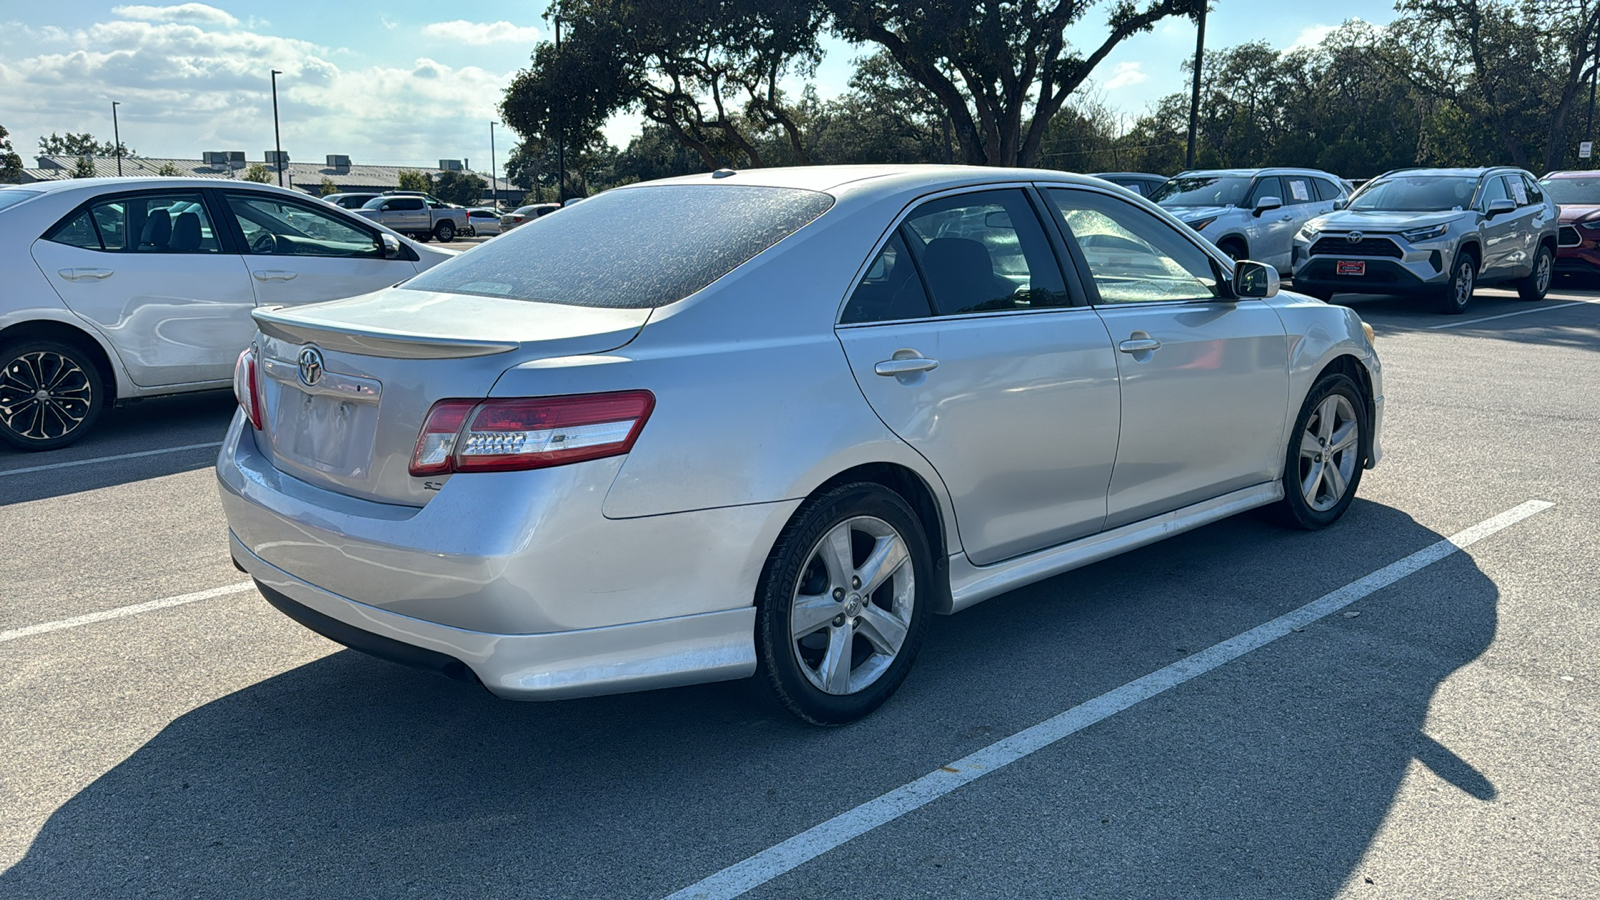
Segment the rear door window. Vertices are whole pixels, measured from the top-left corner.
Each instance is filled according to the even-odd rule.
[[[1070,305],[1058,264],[1031,204],[1020,189],[978,191],[928,202],[914,211],[903,224],[903,233],[926,278],[934,315],[953,315],[988,311],[1027,310]]]
[[[841,319],[841,325],[923,318],[930,317],[932,310],[922,279],[901,232],[897,230],[871,264],[853,292]]]
[[[1288,195],[1281,198],[1286,206],[1315,202],[1319,199],[1315,195],[1310,178],[1302,176],[1285,176],[1280,179]]]

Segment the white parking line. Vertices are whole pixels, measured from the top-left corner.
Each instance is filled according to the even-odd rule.
[[[0,477],[10,476],[86,465],[193,450],[220,447],[222,442],[214,442],[195,444],[93,458],[0,471]]]
[[[254,588],[254,581],[247,581],[182,595],[102,611],[51,622],[0,632],[0,644],[25,637],[143,613],[239,593]]]
[[[1580,305],[1594,305],[1596,301],[1581,300],[1552,305],[1533,308],[1468,320],[1449,322],[1428,327],[1433,330],[1461,327],[1488,321],[1510,317],[1550,311],[1562,308]]]
[[[849,841],[915,810],[975,780],[1000,769],[1081,730],[1236,659],[1324,617],[1470,545],[1550,507],[1552,502],[1531,500],[1414,553],[1295,610],[1088,701],[852,809],[670,895],[667,900],[704,900],[737,897]]]

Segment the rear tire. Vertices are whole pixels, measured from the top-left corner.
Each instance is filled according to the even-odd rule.
[[[447,220],[439,224],[435,230],[435,235],[441,242],[446,243],[451,242],[454,238],[456,233],[456,229],[453,223]]]
[[[766,563],[756,594],[758,677],[787,711],[812,725],[837,726],[860,719],[880,707],[902,684],[920,646],[934,593],[932,555],[920,522],[904,498],[880,485],[862,482],[840,486],[806,501],[780,535]]]
[[[1476,285],[1476,262],[1471,256],[1463,254],[1457,257],[1450,281],[1445,286],[1439,296],[1439,311],[1446,314],[1459,315],[1463,313],[1469,304]]]
[[[1535,260],[1534,267],[1528,276],[1517,283],[1518,296],[1525,301],[1540,301],[1544,299],[1551,285],[1554,266],[1554,254],[1547,245],[1541,245]]]
[[[1279,506],[1280,519],[1288,526],[1311,530],[1327,527],[1342,517],[1355,496],[1365,464],[1367,405],[1358,385],[1345,374],[1330,374],[1319,380],[1308,395],[1295,422],[1286,451],[1282,484],[1285,495]]]
[[[70,344],[44,339],[25,339],[0,345],[0,440],[23,451],[45,451],[67,446],[89,434],[105,407],[107,398],[102,376],[89,354]]]

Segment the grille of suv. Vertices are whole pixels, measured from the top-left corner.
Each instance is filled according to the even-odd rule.
[[[1403,252],[1392,240],[1385,238],[1366,238],[1353,242],[1343,237],[1330,236],[1319,239],[1310,249],[1311,255],[1337,256],[1379,257],[1402,258]]]
[[[1560,226],[1559,231],[1558,242],[1560,246],[1566,247],[1577,246],[1581,245],[1581,238],[1576,228],[1572,226]]]

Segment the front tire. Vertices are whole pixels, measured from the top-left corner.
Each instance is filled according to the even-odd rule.
[[[1450,281],[1446,285],[1440,297],[1440,311],[1446,314],[1459,315],[1464,312],[1471,300],[1476,284],[1476,262],[1471,256],[1463,254],[1458,256]]]
[[[1548,245],[1541,245],[1537,254],[1533,269],[1527,277],[1517,283],[1518,296],[1525,301],[1540,301],[1544,299],[1551,285],[1554,266],[1554,255]]]
[[[1345,374],[1330,374],[1319,380],[1308,395],[1295,423],[1286,451],[1283,485],[1285,496],[1279,507],[1286,525],[1315,531],[1333,524],[1346,512],[1356,493],[1365,464],[1367,405],[1357,384]]]
[[[780,536],[767,562],[757,592],[756,639],[760,678],[789,712],[813,725],[836,726],[858,720],[880,707],[903,683],[923,639],[934,577],[931,551],[919,520],[904,499],[876,483],[843,484],[804,503]]]
[[[0,440],[24,451],[45,451],[67,446],[81,439],[91,430],[105,407],[106,394],[101,374],[91,358],[78,347],[55,341],[25,339],[0,346]]]

